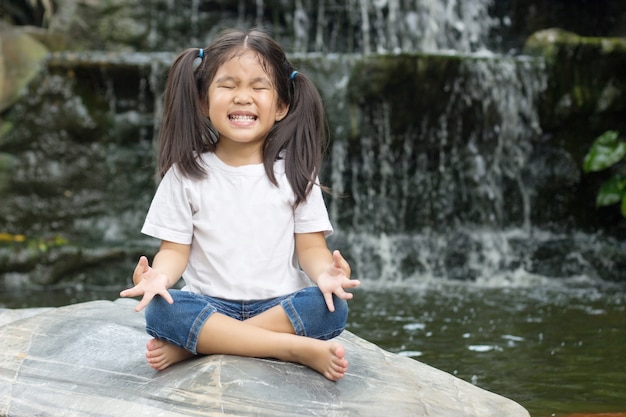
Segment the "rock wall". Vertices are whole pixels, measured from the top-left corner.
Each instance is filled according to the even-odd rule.
[[[539,30],[556,27],[585,36],[617,37],[626,35],[626,3],[609,0],[562,0],[546,2],[539,0],[475,0],[470,2],[457,0],[387,1],[357,0],[342,1],[328,0],[314,2],[295,0],[201,0],[182,2],[167,0],[109,0],[89,1],[67,0],[21,1],[3,2],[0,19],[13,25],[46,27],[50,31],[45,37],[57,48],[67,48],[78,50],[171,51],[206,42],[222,28],[263,26],[291,52],[331,52],[340,53],[455,50],[465,53],[485,49],[498,52],[519,52],[528,36]]]
[[[305,2],[194,2],[180,6],[170,1],[134,2],[79,2],[61,0],[48,17],[39,19],[49,30],[23,29],[20,36],[33,46],[32,70],[41,62],[41,43],[54,52],[46,58],[44,72],[26,72],[27,88],[8,80],[3,85],[12,87],[0,119],[0,272],[4,286],[45,285],[63,280],[108,284],[124,277],[139,253],[151,253],[154,243],[143,239],[138,232],[154,188],[153,140],[160,113],[160,98],[167,69],[181,45],[206,43],[222,26],[263,24],[286,45],[295,64],[315,81],[326,101],[333,141],[322,179],[337,192],[327,200],[338,231],[332,244],[350,247],[357,269],[372,276],[429,274],[457,279],[473,279],[492,270],[482,270],[492,257],[485,250],[506,248],[512,253],[499,253],[494,270],[523,268],[552,277],[582,272],[611,279],[622,279],[625,226],[617,210],[594,208],[594,195],[604,176],[581,174],[582,157],[595,137],[609,129],[626,132],[624,117],[624,38],[597,38],[556,31],[538,32],[521,45],[521,33],[542,25],[531,18],[547,7],[534,2],[422,2],[420,8],[394,9],[398,2],[316,2],[317,8]],[[591,34],[621,34],[623,10],[606,2],[590,11],[590,20],[607,22],[584,27],[576,11],[562,22]],[[390,26],[415,14],[420,43],[411,40],[414,33],[398,27],[397,46],[391,46]],[[495,54],[484,50],[491,44],[513,50],[524,50],[524,55]],[[295,51],[323,51],[328,48],[338,52],[395,51],[391,53],[300,54]],[[14,68],[16,61],[4,47],[1,68]],[[524,19],[533,25],[520,23],[523,9],[534,11]],[[444,36],[453,25],[463,36]],[[513,230],[514,238],[502,237],[501,230]],[[296,31],[304,21],[309,22],[305,34]],[[8,44],[10,31],[0,34],[3,44]],[[496,243],[483,241],[487,229]],[[344,39],[344,45],[332,44],[331,39]],[[558,15],[540,20],[554,23]],[[569,3],[555,10],[572,10]]]
[[[16,30],[5,30],[0,37],[0,112],[10,107],[20,96],[27,85],[44,67],[44,60],[49,51],[44,46],[32,37],[22,31]]]

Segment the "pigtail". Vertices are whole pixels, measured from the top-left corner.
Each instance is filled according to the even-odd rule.
[[[296,197],[295,206],[306,200],[319,174],[323,150],[326,143],[327,134],[322,99],[315,85],[302,73],[293,71],[283,78],[289,84],[289,110],[285,118],[276,124],[265,143],[265,156],[264,160],[266,173],[272,182],[276,183],[273,168],[274,161],[279,158],[284,150],[285,168],[287,177]]]
[[[183,174],[189,177],[200,178],[206,175],[206,171],[197,156],[206,151],[214,150],[216,141],[211,125],[205,113],[208,104],[206,100],[208,87],[204,83],[203,71],[205,66],[198,48],[186,50],[178,56],[169,71],[164,98],[164,104],[161,128],[159,132],[158,163],[158,172],[162,178],[172,165],[177,164]],[[198,64],[197,59],[201,59],[199,65],[194,65],[194,61]]]
[[[326,143],[327,136],[323,105],[319,92],[312,82],[304,75],[295,71],[287,60],[283,49],[267,34],[254,30],[248,33],[240,31],[227,31],[203,51],[206,56],[195,70],[193,61],[203,56],[198,49],[188,49],[177,58],[169,73],[165,94],[162,129],[159,133],[158,167],[161,177],[175,163],[186,176],[200,178],[206,175],[206,170],[198,156],[202,153],[215,151],[218,135],[206,115],[208,111],[208,85],[222,64],[245,50],[250,49],[257,53],[265,70],[273,77],[279,101],[289,106],[288,114],[271,129],[264,143],[263,155],[265,171],[271,182],[278,186],[274,170],[274,163],[284,157],[286,175],[296,197],[295,206],[306,200],[319,175],[323,149]]]

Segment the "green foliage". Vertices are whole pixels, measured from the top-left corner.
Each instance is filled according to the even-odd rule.
[[[588,173],[605,170],[612,167],[625,159],[626,153],[626,142],[620,139],[619,132],[615,131],[606,131],[595,140],[584,159],[583,166],[583,170]],[[596,198],[596,206],[599,207],[620,203],[622,216],[626,217],[626,179],[621,173],[615,173],[612,177],[602,184]]]
[[[46,253],[51,248],[64,246],[70,243],[66,238],[57,235],[47,238],[28,239],[24,234],[15,234],[3,232],[0,232],[0,245],[5,244],[13,245],[14,244],[23,245],[31,251],[35,251],[41,253]]]

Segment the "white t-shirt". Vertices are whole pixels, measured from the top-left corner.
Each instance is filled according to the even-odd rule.
[[[299,267],[295,253],[295,233],[324,232],[327,237],[333,231],[319,185],[314,186],[307,200],[293,210],[295,196],[285,174],[284,161],[280,160],[275,163],[274,168],[279,187],[272,184],[266,175],[263,164],[234,167],[227,165],[213,153],[204,153],[202,158],[207,167],[207,177],[201,180],[187,178],[174,166],[166,173],[155,194],[141,232],[159,239],[182,244],[191,244],[189,262],[183,277],[188,291],[233,300],[251,300],[272,298],[288,294],[311,285],[311,281]]]

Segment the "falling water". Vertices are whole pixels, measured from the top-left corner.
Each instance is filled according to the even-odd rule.
[[[383,97],[367,113],[371,130],[364,128],[358,142],[338,140],[333,143],[331,185],[340,198],[333,198],[330,208],[334,218],[339,220],[339,240],[345,239],[355,261],[356,269],[366,276],[385,282],[411,281],[418,277],[436,279],[479,279],[509,272],[516,273],[526,265],[528,253],[521,251],[519,242],[535,239],[539,234],[531,221],[534,193],[527,177],[534,143],[541,134],[536,107],[537,96],[546,86],[542,62],[525,59],[486,59],[469,57],[463,61],[463,75],[453,80],[444,93],[445,111],[440,114],[416,114],[412,125],[398,135],[391,130],[393,101],[404,99]],[[476,119],[462,120],[460,116],[470,110],[477,112]],[[468,121],[480,125],[464,126]]]
[[[222,29],[232,27],[248,28],[257,27],[266,29],[291,52],[381,53],[422,52],[474,53],[487,51],[491,30],[502,24],[499,18],[492,18],[489,13],[494,0],[475,0],[470,2],[458,0],[348,0],[344,2],[329,0],[315,2],[296,0],[277,8],[274,4],[262,0],[225,2],[207,8],[200,0],[193,0],[183,5],[171,0],[159,0],[137,7],[137,15],[145,14],[148,33],[147,40],[140,48],[156,51],[175,51],[206,42]]]

